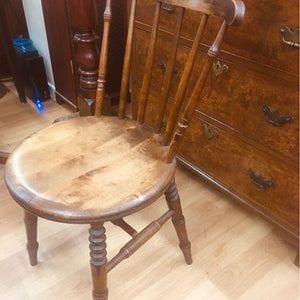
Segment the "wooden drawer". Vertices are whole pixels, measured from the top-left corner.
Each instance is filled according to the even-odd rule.
[[[298,232],[298,181],[297,168],[293,169],[289,166],[275,161],[266,154],[255,149],[235,136],[222,131],[206,122],[197,118],[193,118],[191,125],[188,129],[178,150],[179,155],[186,159],[227,188],[254,206],[264,214],[295,234]],[[259,183],[265,185],[264,189],[258,185]]]
[[[198,110],[218,121],[225,124],[237,132],[296,161],[298,160],[298,143],[299,121],[298,92],[298,86],[274,79],[249,70],[240,68],[228,62],[224,62],[228,67],[228,71],[217,77],[211,72],[198,105]]]
[[[169,52],[171,48],[171,40],[160,34],[157,40],[157,47],[153,69],[150,90],[160,94],[161,90],[167,63],[168,59]],[[133,76],[133,80],[137,81],[140,86],[142,82],[144,74],[145,61],[147,56],[148,46],[150,36],[149,32],[138,29],[135,31],[134,46],[134,53],[135,51],[134,59]],[[179,81],[184,67],[183,65],[187,59],[182,60],[179,56],[176,61],[176,65],[174,69],[174,72],[171,85],[170,96],[174,97],[176,92]]]
[[[199,111],[215,119],[257,143],[276,151],[289,158],[298,161],[298,132],[299,128],[298,95],[298,86],[277,80],[239,67],[229,62],[225,62],[229,68],[227,72],[216,77],[213,70],[210,74],[198,106]],[[166,64],[171,43],[170,39],[162,34],[157,39],[157,54],[152,73],[153,79],[150,89],[153,96],[159,99]],[[136,30],[134,48],[135,54],[133,79],[136,85],[140,88],[144,71],[145,59],[147,51],[147,44],[149,37],[149,33],[142,30]],[[181,77],[190,49],[184,45],[180,45],[178,50],[170,94],[170,100],[174,98],[177,86]],[[199,53],[196,62],[191,82],[187,90],[186,99],[191,94],[192,88],[199,75],[203,63],[204,55]],[[160,102],[156,101],[159,107]]]
[[[287,45],[283,43],[280,31],[283,25],[287,25],[293,30],[299,26],[299,7],[298,0],[291,0],[287,1],[279,0],[267,0],[261,1],[245,0],[246,13],[243,25],[238,28],[232,28],[225,39],[223,50],[236,54],[242,57],[257,61],[261,64],[265,64],[270,66],[275,69],[280,69],[298,75],[299,59],[298,49]]]
[[[158,95],[154,92],[149,95],[147,105],[145,120],[145,123],[150,126],[154,128],[158,123],[158,120],[160,108],[162,103],[159,99]],[[134,119],[137,119],[138,103],[141,88],[139,84],[133,82],[132,85],[132,95],[131,93],[132,101],[132,114]],[[169,102],[167,106],[167,108],[166,117],[169,113],[170,108],[172,103],[169,99]],[[166,120],[164,123],[165,123],[166,126]]]
[[[298,52],[297,48],[289,46],[283,43],[280,30],[283,25],[287,25],[292,29],[298,28],[298,0],[285,1],[279,0],[267,0],[255,3],[251,0],[245,0],[246,12],[246,16],[242,26],[238,28],[231,28],[225,39],[222,50],[254,61],[258,61],[275,69],[283,70],[293,74],[298,74]],[[137,9],[137,20],[142,23],[152,25],[156,0],[146,0],[138,2]],[[190,11],[186,11],[187,17],[182,28],[182,36],[189,40],[193,40],[202,15]],[[175,28],[176,16],[176,11],[172,12],[164,11],[160,19],[160,26],[161,30],[171,32]],[[205,34],[203,44],[211,44],[220,25],[214,26]]]
[[[141,1],[137,1],[136,18],[137,22],[143,23],[152,26],[153,22],[153,17],[155,10],[155,6],[157,2],[156,0],[145,0]],[[185,19],[186,18],[183,22],[182,30],[183,36],[193,37],[193,33],[195,34],[197,30],[197,27],[201,18],[201,14],[196,12],[187,10]],[[159,23],[160,27],[159,28],[164,31],[168,31],[170,32],[175,28],[177,12],[176,10],[169,11],[163,8],[160,17]]]
[[[166,65],[167,64],[172,41],[171,36],[161,32],[158,34],[155,58],[152,74],[152,78],[150,90],[158,95],[160,95],[163,82]],[[139,86],[141,86],[144,74],[145,60],[147,55],[150,32],[140,29],[135,30],[134,47],[133,76],[133,80],[136,81]],[[184,44],[179,44],[174,68],[169,97],[170,99],[174,99],[177,88],[190,52],[190,48]],[[199,54],[196,59],[189,87],[192,88],[201,72],[204,60],[204,54],[199,52]]]

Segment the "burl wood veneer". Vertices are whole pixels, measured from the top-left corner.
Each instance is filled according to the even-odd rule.
[[[178,159],[185,165],[229,194],[278,226],[294,244],[298,245],[299,236],[298,223],[299,210],[298,197],[299,110],[298,97],[298,49],[299,45],[298,0],[286,1],[279,0],[255,1],[245,0],[247,10],[242,28],[234,28],[226,35],[222,49],[214,59],[205,85],[194,111],[190,126],[176,151]],[[150,101],[145,117],[146,123],[155,127],[159,122],[159,108],[164,105],[161,99],[163,92],[162,85],[167,69],[167,57],[171,50],[171,46],[176,34],[176,19],[179,13],[173,5],[165,4],[160,18],[157,45],[158,54],[154,62],[153,73],[153,80],[150,87]],[[132,83],[133,115],[137,117],[137,103],[140,95],[145,63],[145,56],[149,42],[155,7],[155,0],[139,0],[137,7],[137,19],[135,23],[133,72]],[[168,115],[172,104],[176,101],[176,88],[182,76],[200,20],[199,12],[187,10],[179,39],[179,46],[174,66],[167,106]],[[193,88],[205,63],[206,52],[220,24],[211,18],[208,23],[212,25],[206,32],[197,55],[191,80],[184,97],[186,101],[190,98]]]

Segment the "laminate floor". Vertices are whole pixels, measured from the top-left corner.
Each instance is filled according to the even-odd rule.
[[[25,104],[20,102],[17,96],[15,88],[11,83],[6,83],[10,90],[5,96],[0,99],[0,152],[11,152],[24,138],[49,125],[57,118],[71,113],[71,110],[65,106],[57,104],[54,100],[50,100],[43,102],[44,106],[44,113],[39,114],[32,101],[28,100]]]
[[[273,226],[248,210],[240,206],[228,197],[180,166],[177,173],[177,181],[185,215],[193,252],[194,264],[187,266],[179,249],[176,235],[170,222],[135,254],[115,268],[108,276],[109,299],[114,300],[212,300],[299,300],[299,270],[293,263],[296,251],[277,234]],[[0,167],[0,299],[9,300],[63,300],[67,299],[78,300],[91,299],[91,290],[92,286],[89,266],[88,225],[67,225],[40,219],[38,233],[40,246],[38,256],[39,264],[34,267],[30,266],[26,252],[22,210],[10,197],[3,182],[4,166]],[[38,117],[33,113],[17,114],[13,104],[9,102],[3,107],[0,101],[0,130],[1,144],[9,149],[31,131],[38,130],[41,126],[40,122],[31,118]],[[139,230],[166,210],[166,206],[163,198],[143,211],[127,218],[128,222]],[[110,259],[129,238],[122,230],[107,223],[108,255]],[[51,123],[52,116],[48,116],[46,109],[45,116],[37,116]],[[62,107],[56,107],[54,115],[63,114]],[[30,131],[27,127],[28,123],[32,124]],[[15,102],[16,108],[21,104]]]

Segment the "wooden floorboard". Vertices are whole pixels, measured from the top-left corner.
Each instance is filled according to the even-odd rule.
[[[177,238],[171,223],[167,223],[158,234],[129,259],[124,261],[111,272],[108,279],[110,300],[211,300],[297,300],[299,296],[299,270],[293,263],[296,251],[277,234],[273,226],[241,206],[185,169],[179,168],[177,174],[177,182],[181,197],[192,247],[194,262],[191,266],[187,266],[179,249]],[[89,264],[88,233],[88,225],[67,225],[40,219],[38,231],[40,245],[38,257],[39,263],[35,268],[30,266],[27,255],[22,210],[9,196],[3,180],[4,166],[0,167],[0,299],[11,300],[52,300],[82,300],[91,299],[91,280]],[[15,122],[8,112],[3,112],[1,107],[0,120],[0,137],[6,126],[10,128],[10,134],[5,136],[4,145],[12,145],[21,139],[23,133],[16,131],[26,128],[24,135],[30,130],[24,125],[32,122],[31,132],[41,127],[40,122],[33,122],[34,114],[18,115],[22,121]],[[162,214],[166,208],[163,198],[152,206],[126,219],[134,228],[141,229],[151,221]],[[107,224],[107,232],[108,254],[110,259],[129,238],[123,231],[111,224]],[[13,116],[15,112],[12,104],[10,111]],[[6,114],[5,125],[1,118]],[[12,126],[16,125],[15,136]]]
[[[20,102],[17,96],[14,86],[10,85],[10,92],[0,99],[0,152],[11,152],[24,138],[49,125],[57,118],[71,113],[72,111],[65,106],[59,105],[53,100],[49,100],[43,103],[45,108],[43,113],[39,114],[32,101],[28,100],[25,104]]]

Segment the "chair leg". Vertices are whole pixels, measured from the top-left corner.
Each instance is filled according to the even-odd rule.
[[[182,211],[180,200],[178,192],[175,181],[173,179],[173,181],[165,193],[166,199],[169,209],[173,210],[174,211],[174,215],[172,217],[172,221],[173,223],[179,239],[179,245],[184,255],[186,263],[188,264],[192,264],[191,245],[190,240],[189,242],[186,229],[185,220]]]
[[[37,216],[32,214],[25,210],[24,211],[24,221],[26,230],[27,240],[27,245],[26,245],[28,252],[31,266],[37,265],[37,257],[38,245],[39,247],[37,240]]]
[[[102,223],[91,224],[89,231],[90,237],[89,235],[90,247],[90,260],[91,270],[93,282],[93,300],[108,300],[107,277],[107,271],[106,242],[105,229]]]

